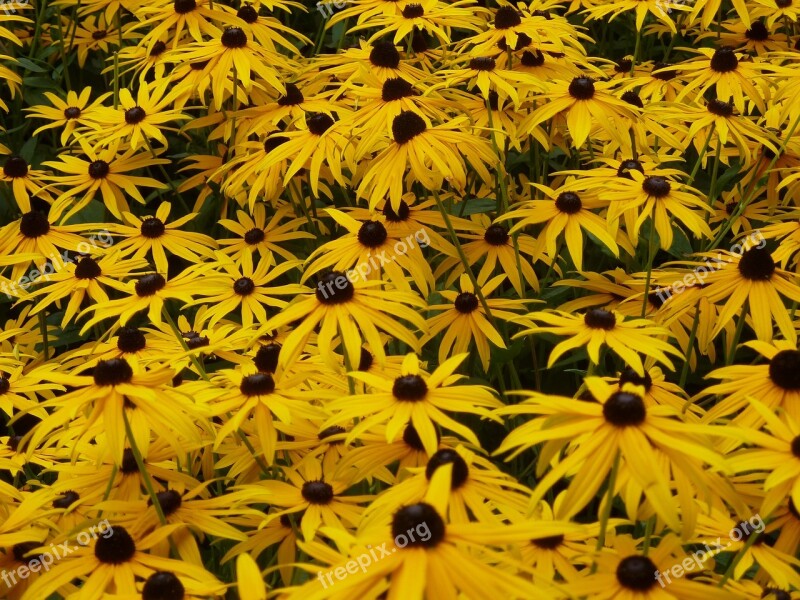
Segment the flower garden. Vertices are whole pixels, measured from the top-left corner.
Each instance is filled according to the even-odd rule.
[[[287,0],[5,0],[0,6],[0,599],[480,600],[513,599],[725,600],[800,599],[800,277],[800,0],[324,0],[318,3]]]

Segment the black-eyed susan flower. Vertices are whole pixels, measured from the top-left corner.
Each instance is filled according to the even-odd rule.
[[[348,433],[348,441],[354,440],[360,433],[380,424],[386,424],[386,442],[393,442],[409,422],[413,424],[427,453],[432,456],[438,446],[434,423],[454,432],[476,446],[481,446],[473,431],[456,421],[444,411],[489,416],[488,408],[498,408],[499,402],[487,387],[476,385],[455,385],[462,377],[453,373],[468,355],[464,354],[451,357],[426,378],[420,374],[419,358],[410,352],[404,360],[401,376],[393,379],[356,371],[349,374],[352,378],[365,382],[371,390],[367,393],[334,400],[325,407],[335,415],[326,421],[325,426],[348,423],[356,417],[361,419]]]
[[[654,510],[673,531],[681,531],[686,538],[692,530],[686,526],[694,520],[686,514],[697,510],[692,495],[672,496],[670,483],[680,471],[689,483],[707,492],[703,477],[703,464],[719,469],[725,465],[722,457],[709,447],[709,436],[716,430],[706,425],[689,423],[680,419],[678,411],[665,405],[646,407],[639,387],[631,383],[616,389],[599,378],[589,377],[584,381],[590,393],[590,400],[579,400],[531,392],[524,393],[526,400],[520,404],[499,409],[496,414],[529,414],[537,416],[510,433],[497,450],[497,454],[512,451],[510,458],[541,442],[547,442],[547,451],[540,454],[537,466],[538,481],[530,500],[537,503],[557,481],[567,474],[574,474],[562,502],[556,507],[556,518],[566,519],[573,517],[592,499],[618,460],[626,466],[628,474],[647,498]],[[571,451],[548,471],[552,457],[568,445]],[[678,504],[684,517],[679,517]],[[680,434],[680,443],[673,438]]]
[[[280,364],[284,366],[294,361],[301,353],[315,328],[319,325],[320,329],[317,344],[323,357],[331,361],[331,351],[341,344],[351,367],[357,365],[361,355],[361,345],[364,340],[369,343],[379,363],[383,362],[386,356],[379,332],[381,330],[404,342],[413,349],[418,349],[419,343],[414,333],[403,323],[394,319],[398,317],[420,330],[425,328],[424,320],[415,309],[423,307],[424,303],[415,293],[394,290],[390,291],[383,290],[381,281],[365,281],[353,276],[349,278],[342,272],[333,271],[321,277],[312,293],[299,294],[291,304],[264,324],[264,329],[275,330],[298,320],[303,319],[286,338],[280,356]],[[341,336],[337,343],[333,342],[337,332]]]
[[[488,370],[490,352],[489,341],[497,348],[507,348],[503,338],[489,319],[511,320],[519,316],[519,311],[525,310],[525,301],[521,299],[489,298],[505,280],[504,275],[499,275],[481,284],[481,292],[491,313],[488,313],[477,295],[472,283],[466,274],[461,274],[459,282],[459,291],[444,290],[439,293],[447,303],[443,304],[432,304],[427,309],[431,311],[444,311],[429,318],[427,322],[428,334],[422,338],[421,343],[425,344],[443,331],[447,330],[441,340],[438,355],[439,364],[444,363],[448,356],[467,352],[474,341],[484,370]]]
[[[65,174],[47,177],[55,186],[64,187],[51,209],[51,217],[52,221],[66,220],[86,206],[99,193],[104,204],[116,218],[121,219],[121,212],[130,210],[126,197],[129,196],[144,204],[145,200],[138,188],[146,188],[167,189],[167,184],[149,177],[133,175],[129,172],[150,166],[169,164],[169,159],[158,158],[149,152],[141,152],[137,154],[133,149],[121,147],[119,143],[114,143],[103,149],[95,151],[83,142],[82,149],[86,159],[66,154],[61,154],[58,161],[46,161],[45,165]]]
[[[466,168],[464,157],[485,182],[491,178],[486,166],[495,164],[496,158],[489,145],[485,140],[460,130],[466,123],[466,118],[456,118],[444,124],[433,126],[426,118],[415,112],[403,111],[392,121],[392,140],[380,151],[362,177],[357,188],[358,196],[368,198],[371,210],[383,199],[388,196],[393,210],[398,211],[402,197],[406,170],[410,166],[409,176],[428,190],[439,193],[445,179],[458,190],[464,189],[466,182]],[[373,148],[359,148],[356,159],[360,159],[366,154],[372,152]]]
[[[64,99],[51,92],[45,92],[45,96],[53,106],[39,105],[33,106],[27,110],[31,113],[26,118],[36,118],[49,121],[34,131],[34,135],[51,128],[63,128],[60,137],[61,144],[66,144],[76,131],[87,128],[96,130],[102,128],[97,119],[100,108],[112,92],[103,93],[94,100],[90,101],[92,87],[85,87],[79,94],[74,91],[69,91]]]
[[[640,375],[644,377],[644,367],[639,352],[673,369],[668,354],[679,355],[675,348],[663,338],[671,337],[669,332],[648,319],[625,319],[621,314],[603,309],[593,308],[580,315],[569,314],[562,311],[537,311],[516,319],[520,323],[533,325],[516,336],[547,333],[570,336],[570,339],[561,342],[551,351],[548,361],[548,367],[552,367],[561,356],[568,351],[585,345],[590,359],[595,365],[600,362],[600,349],[605,346],[618,355]],[[534,325],[536,321],[545,325]]]
[[[149,258],[159,273],[166,275],[168,268],[167,252],[191,262],[199,261],[200,257],[207,258],[211,257],[217,245],[212,237],[199,233],[182,231],[181,227],[193,220],[198,213],[190,213],[168,222],[172,207],[171,202],[160,203],[154,216],[137,217],[129,212],[123,211],[122,216],[123,224],[114,224],[109,229],[110,235],[122,237],[114,246],[114,250],[124,257],[129,256],[133,259]]]

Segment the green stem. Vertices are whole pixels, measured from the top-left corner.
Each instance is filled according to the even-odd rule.
[[[743,305],[739,320],[736,327],[735,332],[730,345],[728,354],[726,357],[726,366],[731,365],[735,356],[737,346],[743,330],[749,308],[749,301],[746,301]]]
[[[470,266],[448,214],[444,207],[437,191],[431,190],[439,211],[442,216],[451,239],[456,248],[465,271],[473,285],[476,294],[482,306],[487,317],[496,331],[497,325],[492,314],[481,288]]]
[[[695,163],[689,178],[687,181],[687,185],[692,185],[695,179],[705,155],[709,147],[713,135],[715,131],[716,124],[712,123],[701,150]]]
[[[600,519],[597,543],[596,544],[596,551],[601,551],[605,544],[606,533],[611,512],[615,489],[620,463],[620,453],[618,449],[616,453],[613,465],[610,473],[608,486],[606,494],[606,501]],[[592,567],[592,572],[596,571],[597,564],[595,562]]]
[[[694,344],[699,323],[700,310],[698,301],[695,305],[695,313],[684,362],[681,372],[679,382],[679,387],[683,389],[690,367],[690,359]]]
[[[136,443],[128,417],[126,409],[123,406],[122,413],[126,434],[144,486],[150,498],[160,522],[163,526],[167,526],[167,520],[159,501],[149,474],[144,463],[143,458]],[[170,535],[168,539],[171,551],[174,557],[179,556],[178,551]]]

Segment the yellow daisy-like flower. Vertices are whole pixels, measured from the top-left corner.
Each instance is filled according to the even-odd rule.
[[[406,321],[421,330],[425,330],[425,321],[416,309],[425,307],[424,301],[417,294],[394,290],[384,290],[382,281],[364,281],[352,270],[347,274],[335,271],[326,274],[321,277],[313,293],[298,295],[294,302],[264,324],[263,330],[274,331],[296,321],[302,320],[285,339],[279,362],[283,367],[293,362],[301,353],[317,325],[321,326],[317,340],[320,355],[326,360],[333,361],[333,351],[340,344],[344,346],[345,362],[353,367],[359,363],[362,343],[367,340],[379,363],[384,363],[386,357],[379,331],[384,331],[415,349],[419,348],[418,340],[402,321]],[[338,330],[340,340],[333,342]],[[334,361],[331,367],[340,368]]]
[[[497,415],[536,415],[512,431],[494,453],[499,454],[511,451],[508,461],[531,447],[546,442],[537,462],[537,484],[530,498],[534,505],[565,475],[574,475],[561,502],[556,508],[556,519],[570,519],[596,496],[603,482],[619,460],[638,491],[646,496],[656,514],[674,531],[682,531],[684,538],[692,532],[697,510],[693,493],[672,497],[671,482],[679,478],[681,485],[700,486],[698,493],[708,493],[707,482],[703,475],[703,463],[720,470],[726,465],[721,456],[711,449],[708,435],[717,434],[720,428],[681,420],[679,411],[666,405],[646,407],[640,387],[629,383],[619,390],[597,377],[586,377],[585,383],[590,395],[587,401],[532,392],[519,392],[527,398],[524,402],[496,410]],[[551,461],[562,450],[568,451],[558,463]]]
[[[409,352],[404,361],[400,377],[392,379],[358,371],[351,372],[349,376],[365,383],[373,390],[369,393],[337,399],[327,404],[325,408],[334,413],[323,426],[329,426],[350,422],[357,417],[361,419],[350,431],[347,438],[348,442],[354,440],[362,432],[367,431],[378,425],[386,423],[386,442],[393,442],[409,422],[413,424],[427,453],[431,455],[436,451],[438,444],[434,423],[453,431],[477,447],[481,446],[473,431],[447,415],[444,411],[490,416],[487,409],[501,406],[488,387],[474,385],[453,385],[462,377],[453,373],[468,355],[462,354],[452,357],[439,366],[430,376],[424,377],[420,374],[419,360],[415,354]]]
[[[78,94],[74,91],[69,91],[64,100],[51,92],[45,92],[44,94],[53,106],[38,105],[27,109],[30,113],[26,118],[37,118],[49,121],[46,125],[40,127],[33,132],[34,137],[42,131],[52,128],[63,127],[60,138],[61,144],[66,144],[75,131],[84,128],[99,130],[101,126],[97,119],[104,101],[111,96],[111,91],[101,95],[90,103],[92,88],[87,86]]]
[[[533,334],[550,333],[571,337],[552,348],[548,361],[548,368],[553,366],[563,354],[575,348],[585,346],[590,360],[594,364],[599,364],[601,347],[606,346],[623,359],[639,376],[644,377],[644,366],[638,353],[645,354],[671,369],[674,368],[667,354],[681,356],[681,353],[663,338],[671,337],[670,332],[647,319],[626,319],[619,313],[597,308],[589,309],[584,315],[575,315],[560,311],[546,311],[534,312],[515,320],[533,327],[521,332],[514,337]],[[534,321],[545,323],[545,327],[534,325]]]
[[[158,207],[155,216],[147,216],[141,219],[126,211],[122,213],[123,225],[112,224],[109,228],[110,234],[124,238],[115,245],[115,250],[126,256],[130,256],[134,259],[150,257],[159,273],[166,275],[168,270],[167,252],[180,257],[190,262],[199,262],[201,257],[211,257],[217,245],[214,239],[204,234],[181,231],[181,227],[195,218],[198,213],[189,213],[171,222],[167,222],[172,207],[170,202],[162,202]]]
[[[397,213],[405,188],[404,184],[406,169],[410,165],[409,181],[419,181],[426,189],[438,193],[445,180],[459,191],[466,187],[466,170],[464,156],[481,179],[488,182],[492,178],[485,165],[493,165],[497,159],[488,142],[459,130],[466,122],[466,118],[456,118],[445,124],[432,127],[427,119],[415,112],[403,111],[392,122],[392,141],[377,155],[363,175],[357,189],[357,197],[367,197],[371,210],[388,195],[392,209]],[[356,159],[364,158],[364,150],[360,147]]]
[[[49,219],[56,221],[63,217],[64,222],[85,207],[99,192],[106,207],[117,219],[122,219],[122,212],[130,210],[125,195],[131,196],[144,205],[145,200],[138,188],[143,187],[166,189],[168,185],[149,177],[131,175],[129,172],[149,166],[169,164],[169,160],[155,157],[149,152],[136,153],[131,149],[121,150],[119,143],[114,143],[104,149],[95,151],[82,140],[81,141],[86,160],[71,155],[61,154],[58,161],[49,161],[42,163],[66,175],[53,175],[49,179],[56,185],[65,187],[52,206]]]
[[[445,311],[428,319],[428,334],[422,338],[421,343],[425,345],[442,331],[447,330],[439,346],[438,359],[440,364],[445,362],[450,355],[466,353],[474,340],[484,370],[488,372],[490,351],[489,341],[496,347],[505,349],[506,345],[502,337],[488,318],[509,321],[519,316],[517,312],[525,309],[525,299],[488,298],[505,281],[505,276],[499,275],[482,284],[480,291],[486,299],[490,314],[485,313],[485,308],[475,292],[472,282],[466,274],[461,274],[459,284],[460,291],[443,290],[439,292],[449,304],[435,304],[428,307],[430,311]]]

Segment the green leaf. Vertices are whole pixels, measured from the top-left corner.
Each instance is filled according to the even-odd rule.
[[[496,199],[486,198],[472,198],[470,199],[465,199],[466,205],[463,211],[462,215],[466,217],[466,216],[474,214],[487,213],[494,211],[497,207]],[[461,207],[458,207],[459,212]]]
[[[28,71],[38,73],[44,73],[49,71],[49,67],[44,67],[37,64],[33,60],[23,57],[19,57],[15,59],[17,63]]]

